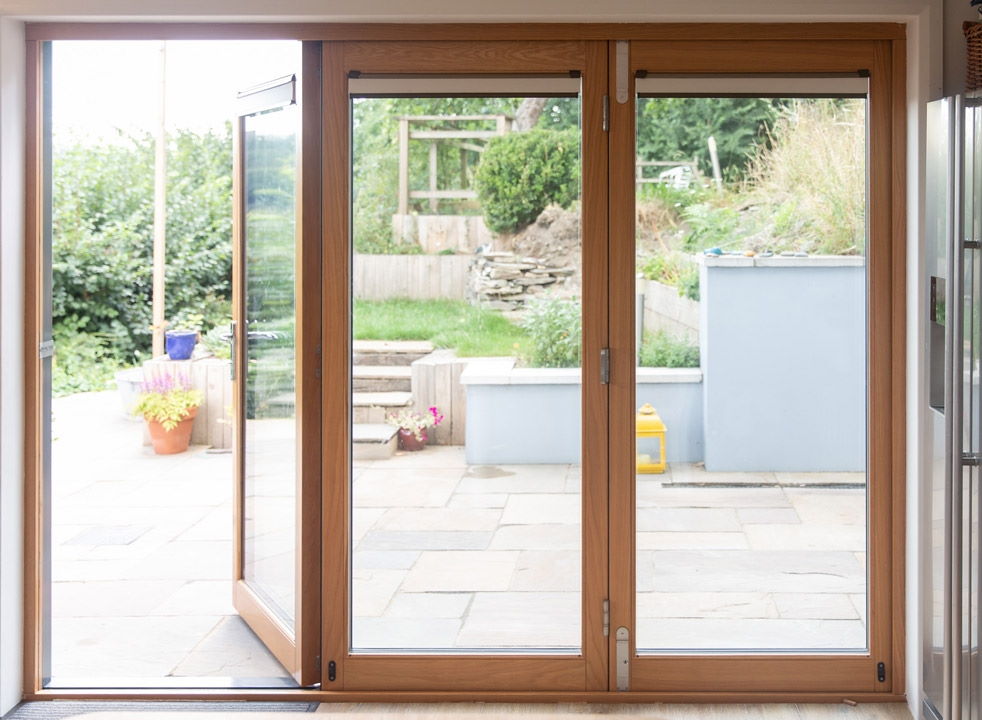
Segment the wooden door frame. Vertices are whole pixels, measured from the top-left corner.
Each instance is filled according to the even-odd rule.
[[[324,338],[332,338],[324,359],[326,377],[349,379],[351,371],[351,296],[350,148],[348,77],[353,74],[404,74],[563,75],[581,73],[582,182],[581,224],[584,277],[582,296],[584,336],[582,400],[582,601],[580,654],[521,653],[489,650],[487,655],[451,654],[388,654],[352,653],[349,648],[351,473],[348,431],[352,411],[349,382],[324,383],[325,432],[325,522],[328,527],[345,528],[344,537],[332,537],[325,549],[325,583],[324,662],[336,668],[333,680],[324,673],[322,688],[349,691],[446,691],[465,687],[478,691],[537,690],[594,691],[606,689],[606,649],[602,625],[602,607],[607,585],[607,392],[600,380],[600,349],[607,344],[607,141],[603,126],[603,97],[607,91],[607,43],[575,40],[538,42],[348,42],[328,44],[325,54],[325,167],[337,170],[325,173],[325,299]]]
[[[320,551],[321,519],[320,397],[321,225],[319,198],[321,183],[321,95],[320,70],[323,46],[315,41],[302,44],[299,78],[295,81],[298,102],[295,278],[296,352],[297,488],[295,522],[296,535],[294,628],[290,630],[245,579],[244,525],[242,517],[245,496],[244,453],[246,445],[245,421],[238,422],[234,428],[233,565],[233,607],[301,687],[319,683],[317,659],[320,654],[321,612],[321,555]],[[233,231],[232,305],[237,337],[233,346],[236,382],[233,406],[237,417],[244,418],[247,336],[245,317],[246,295],[244,166],[245,168],[244,126],[246,115],[237,117],[233,137]]]
[[[906,142],[904,25],[895,23],[828,23],[478,24],[76,23],[26,23],[26,71],[25,364],[25,576],[24,699],[292,699],[312,701],[386,701],[465,700],[654,702],[712,701],[839,702],[845,697],[867,702],[904,700],[904,555],[905,289],[905,234]],[[641,40],[763,41],[837,41],[871,43],[879,41],[879,64],[890,69],[889,139],[880,139],[889,148],[890,186],[879,188],[889,211],[891,254],[877,276],[888,280],[892,305],[886,317],[877,319],[880,334],[888,339],[889,374],[879,381],[888,389],[891,402],[887,432],[890,488],[881,501],[889,523],[877,546],[889,565],[890,650],[893,662],[886,691],[845,693],[836,689],[773,691],[668,690],[649,692],[528,692],[509,690],[464,691],[252,690],[202,691],[174,690],[45,690],[41,679],[41,563],[45,545],[41,515],[46,501],[42,489],[39,343],[41,283],[39,261],[42,244],[41,199],[43,190],[41,44],[47,40],[94,40],[183,39],[283,39],[324,41],[324,66],[339,63],[337,42],[435,41],[486,42],[522,40]],[[319,176],[303,182],[304,203],[322,196],[326,235],[339,229],[328,227],[337,212],[346,218],[347,208],[330,204],[326,186],[322,195]],[[633,379],[633,362],[624,366],[624,330],[612,316],[610,330],[612,342],[620,338],[620,351],[612,355],[615,377]],[[330,168],[347,168],[347,147],[322,147],[323,175],[330,178]],[[312,540],[328,547],[323,567],[337,566],[336,550],[345,541],[325,531]],[[347,269],[327,268],[321,280],[325,284],[324,303],[331,302],[334,284],[346,281]],[[347,451],[348,438],[325,430],[323,456]],[[325,107],[323,137],[334,136],[348,121]],[[626,455],[623,447],[611,449],[612,471],[625,472]],[[610,156],[612,184],[623,183],[624,160]],[[338,492],[327,492],[324,498],[324,517],[337,512]],[[324,623],[324,647],[339,648],[337,631]],[[624,272],[623,258],[610,254],[610,273]],[[611,417],[612,432],[625,433],[624,418]],[[621,497],[613,512],[635,512]],[[624,388],[612,388],[610,396],[624,402]],[[622,223],[611,222],[610,233],[626,231]],[[325,247],[324,267],[336,248]],[[323,329],[338,331],[325,317]],[[332,363],[325,357],[319,367],[326,370]],[[325,83],[329,97],[339,90]],[[625,611],[623,597],[617,611],[622,618]],[[612,119],[618,117],[616,103],[612,103]],[[314,147],[305,132],[304,146]]]
[[[640,72],[673,74],[832,73],[869,72],[868,159],[869,196],[867,273],[868,501],[869,653],[697,654],[637,655],[633,631],[630,646],[631,690],[667,692],[785,692],[789,690],[900,695],[904,692],[904,593],[905,417],[906,230],[904,218],[905,100],[904,82],[905,48],[903,35],[889,39],[859,40],[720,40],[680,39],[631,43],[627,82],[629,97],[635,97],[635,76]],[[634,276],[635,107],[630,103],[611,103],[611,355],[611,511],[613,517],[630,518],[630,522],[611,524],[611,625],[635,628],[635,441],[633,434],[635,395],[633,285],[613,279]],[[886,681],[878,681],[877,666],[881,661],[886,666]],[[611,55],[611,87],[615,82],[615,60]],[[616,651],[611,637],[610,654]]]

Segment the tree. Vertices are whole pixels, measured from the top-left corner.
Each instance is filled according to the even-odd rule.
[[[71,326],[75,332],[109,334],[112,354],[127,363],[150,349],[153,194],[153,138],[147,134],[94,144],[75,141],[57,147],[53,159],[52,232],[52,316],[55,326]],[[201,311],[212,323],[230,313],[231,235],[231,131],[228,125],[223,131],[200,134],[181,131],[169,142],[167,222],[167,317],[182,311]]]
[[[758,145],[768,143],[767,129],[777,120],[780,108],[787,104],[787,100],[762,98],[642,98],[638,106],[637,141],[639,155],[646,160],[696,160],[703,174],[710,175],[712,171],[707,142],[709,136],[715,137],[723,175],[726,180],[733,181],[743,177],[750,159]]]

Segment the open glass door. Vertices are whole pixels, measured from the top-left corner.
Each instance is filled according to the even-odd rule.
[[[302,539],[319,527],[319,478],[317,462],[310,463],[310,445],[304,442],[305,435],[317,430],[302,422],[305,397],[317,401],[307,359],[317,353],[308,334],[301,332],[300,299],[303,288],[302,226],[299,203],[301,117],[296,76],[285,77],[239,95],[244,107],[236,129],[236,222],[234,264],[233,333],[235,388],[236,482],[234,552],[234,603],[236,610],[301,686],[317,683],[316,660],[319,637],[319,545]]]

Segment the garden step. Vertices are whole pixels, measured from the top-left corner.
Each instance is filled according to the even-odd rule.
[[[372,392],[411,391],[411,368],[407,366],[384,365],[380,366],[357,365],[353,366],[353,389],[357,392]]]
[[[431,343],[423,341],[398,341],[356,340],[353,344],[353,363],[356,367],[360,365],[375,366],[408,366],[414,361],[432,352],[433,348]]]
[[[354,460],[367,460],[386,459],[392,456],[397,446],[397,428],[392,425],[381,423],[355,423],[352,427],[352,451]]]
[[[390,412],[397,412],[412,407],[413,400],[411,392],[394,391],[396,392],[352,392],[353,418],[353,423],[369,423],[374,424],[386,422],[386,414]]]

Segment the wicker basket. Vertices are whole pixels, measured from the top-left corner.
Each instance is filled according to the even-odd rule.
[[[966,39],[967,50],[966,93],[982,88],[982,22],[971,22],[965,21],[962,26]]]

